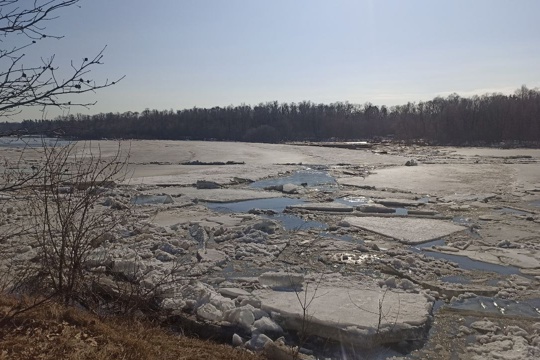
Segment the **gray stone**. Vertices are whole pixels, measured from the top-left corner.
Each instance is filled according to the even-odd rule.
[[[222,295],[233,299],[242,296],[249,296],[250,294],[249,292],[243,289],[239,288],[221,288],[217,291]]]
[[[157,260],[164,262],[174,261],[176,258],[175,256],[167,252],[166,252],[159,249],[155,251],[154,254]]]
[[[250,329],[255,320],[251,306],[247,305],[239,308],[235,308],[225,312],[224,317],[225,320],[231,323],[240,325],[246,329]]]
[[[203,180],[197,180],[196,184],[196,188],[199,189],[217,189],[221,188],[221,185],[216,182]]]
[[[221,321],[223,315],[221,311],[219,310],[213,305],[209,303],[206,303],[199,307],[196,311],[198,317],[207,320],[215,322]]]
[[[419,202],[414,200],[400,199],[384,198],[386,199],[377,199],[373,201],[377,203],[385,206],[402,207],[406,207],[410,206],[415,207],[420,205],[420,203]]]
[[[291,289],[289,288],[297,289],[301,289],[304,279],[304,274],[299,274],[284,272],[267,272],[259,275],[259,281],[261,285],[267,286],[272,288],[276,288]]]
[[[497,326],[497,325],[490,321],[486,319],[483,320],[474,322],[470,325],[471,328],[483,333],[495,333],[501,329]]]
[[[253,322],[253,327],[257,332],[267,334],[277,334],[281,335],[283,333],[283,329],[271,319],[267,317],[263,317]]]
[[[395,209],[394,208],[390,208],[380,204],[367,204],[356,207],[358,210],[365,213],[394,213]]]
[[[418,164],[416,160],[415,159],[412,159],[408,160],[405,164],[405,166],[417,166]]]
[[[302,188],[296,185],[292,184],[284,184],[282,190],[283,193],[290,194],[298,194],[300,191],[301,193]]]
[[[136,205],[149,205],[166,204],[170,204],[174,203],[174,199],[169,195],[148,195],[144,194],[142,195],[138,195],[133,198],[132,198],[131,202]]]
[[[277,222],[267,219],[262,219],[262,220],[252,225],[251,225],[249,229],[253,229],[264,232],[264,233],[269,234],[273,234],[281,228],[281,227]]]
[[[236,347],[243,345],[244,341],[244,339],[237,334],[235,333],[234,335],[233,333],[232,344],[235,348]]]
[[[265,345],[269,342],[273,341],[267,336],[263,334],[253,334],[252,338],[247,342],[245,343],[246,347],[247,348],[251,350],[259,350],[263,349]]]

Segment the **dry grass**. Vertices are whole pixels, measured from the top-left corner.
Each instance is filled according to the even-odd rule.
[[[67,309],[53,303],[48,303],[18,316],[0,328],[0,360],[37,359],[73,359],[77,360],[134,359],[178,360],[185,359],[228,359],[235,360],[262,359],[257,356],[228,346],[172,334],[159,327],[138,321],[115,318],[102,320],[91,314],[72,308]],[[14,300],[0,296],[0,319],[5,316],[5,312],[17,304]]]

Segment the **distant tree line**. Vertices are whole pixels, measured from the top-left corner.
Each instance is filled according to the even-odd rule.
[[[62,135],[79,139],[126,138],[138,139],[214,140],[259,142],[310,141],[367,139],[392,135],[397,139],[409,140],[419,139],[438,144],[462,144],[479,142],[492,143],[510,140],[540,142],[540,90],[522,87],[512,95],[490,94],[466,98],[453,94],[447,97],[437,97],[433,100],[390,107],[378,106],[368,103],[361,105],[339,102],[328,104],[318,104],[307,101],[296,103],[268,102],[253,106],[247,105],[160,111],[147,109],[142,112],[104,113],[93,115],[70,115],[51,120],[27,120],[20,123],[0,123],[1,133],[41,133]]]

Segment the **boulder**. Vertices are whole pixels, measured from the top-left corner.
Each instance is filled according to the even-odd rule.
[[[418,164],[416,160],[415,159],[412,159],[408,160],[405,164],[405,166],[417,166]]]
[[[206,303],[199,307],[196,311],[197,316],[202,319],[210,321],[217,322],[221,321],[223,315],[224,314],[213,305],[209,303]]]
[[[302,191],[302,188],[299,186],[292,184],[288,183],[283,185],[282,192],[288,194],[297,194]]]
[[[268,342],[272,342],[272,341],[269,337],[264,334],[254,334],[250,340],[245,343],[246,348],[250,349],[251,350],[262,350]]]
[[[250,329],[255,320],[254,315],[252,309],[254,308],[249,305],[237,308],[226,311],[224,315],[224,319],[230,323],[237,324],[246,329]]]
[[[390,208],[380,204],[367,204],[356,207],[358,210],[365,213],[394,213],[395,209],[394,208]],[[350,226],[350,224],[348,221],[347,224],[348,222]]]
[[[271,335],[280,335],[283,333],[283,329],[276,323],[271,319],[267,317],[262,317],[254,322],[253,325],[254,332],[256,332]]]
[[[217,189],[221,188],[221,185],[215,182],[211,181],[202,180],[198,180],[196,183],[196,188],[199,189]]]

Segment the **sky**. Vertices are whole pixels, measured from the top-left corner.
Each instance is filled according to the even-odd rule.
[[[106,46],[103,64],[92,71],[92,78],[98,81],[126,76],[117,85],[73,101],[98,101],[91,109],[73,108],[63,114],[138,111],[148,108],[162,110],[249,104],[271,101],[329,103],[339,101],[361,104],[366,102],[389,106],[426,100],[455,93],[464,96],[497,92],[512,93],[523,84],[531,88],[540,87],[540,1],[535,0],[266,0],[82,0],[78,5],[57,12],[58,17],[47,24],[47,32],[64,36],[61,40],[46,39],[26,50],[25,64],[31,65],[54,54],[58,66],[68,70],[70,61],[93,56]],[[49,109],[43,114],[35,108],[26,108],[18,115],[6,120],[14,121],[29,118],[53,118],[59,114],[57,109]],[[6,47],[24,39],[12,37],[0,44]]]

